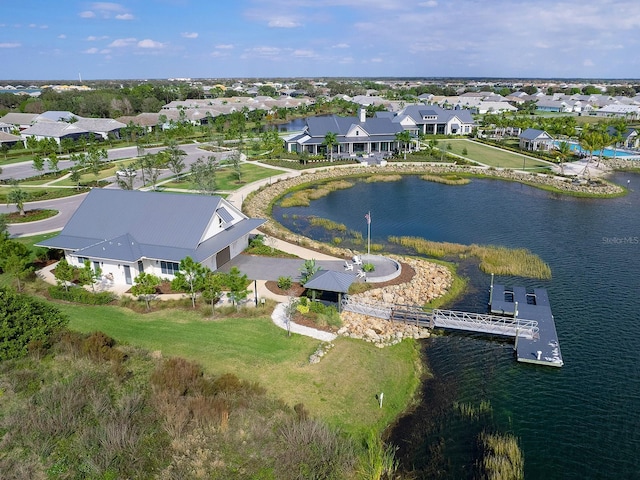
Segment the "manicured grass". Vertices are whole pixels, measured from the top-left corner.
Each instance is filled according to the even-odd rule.
[[[303,403],[310,412],[351,433],[359,434],[372,427],[380,431],[406,408],[419,384],[419,354],[414,342],[408,340],[392,347],[380,349],[368,343],[346,338],[337,339],[334,346],[320,363],[312,365],[307,360],[321,342],[312,338],[294,335],[290,338],[267,318],[238,319],[234,318],[205,319],[199,314],[187,311],[167,310],[142,315],[119,307],[94,307],[60,304],[59,308],[70,317],[70,328],[84,332],[100,330],[118,340],[153,351],[160,350],[164,356],[179,356],[197,361],[212,373],[233,373],[244,379],[258,382],[268,389],[269,393],[291,405]],[[384,409],[379,409],[375,395],[384,392]]]
[[[272,169],[263,167],[249,163],[241,163],[241,179],[239,182],[236,174],[232,168],[228,167],[219,168],[216,173],[216,177],[218,190],[225,191],[231,191],[236,190],[247,184],[284,173],[283,170]],[[190,176],[186,175],[179,181],[172,181],[167,183],[163,183],[162,186],[168,188],[176,188],[190,190],[197,190],[195,183],[191,181]]]
[[[447,152],[453,153],[482,164],[499,168],[509,168],[522,169],[524,154],[520,155],[510,152],[464,139],[457,139],[453,140],[442,140],[437,146]],[[549,164],[540,161],[532,158],[527,158],[524,162],[527,170],[537,167],[549,168]],[[467,154],[462,153],[466,147]],[[451,149],[447,149],[447,145],[451,145]]]
[[[34,245],[39,242],[56,236],[60,232],[53,232],[49,233],[41,234],[38,235],[19,237],[13,239],[24,244],[32,250],[34,250]]]
[[[36,187],[25,187],[25,191],[30,195],[26,202],[49,200],[71,196],[87,192],[88,188],[82,186],[79,190],[75,188]],[[6,186],[0,185],[0,203],[7,203],[6,195],[13,186]]]

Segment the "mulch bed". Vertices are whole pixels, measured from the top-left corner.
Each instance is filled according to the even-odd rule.
[[[306,289],[299,283],[292,283],[290,290],[283,290],[279,288],[276,281],[266,281],[266,288],[271,292],[278,295],[287,296],[291,295],[295,297],[299,297],[303,294]]]

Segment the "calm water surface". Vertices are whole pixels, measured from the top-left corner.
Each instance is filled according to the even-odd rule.
[[[423,404],[400,420],[389,438],[399,447],[398,454],[405,470],[413,470],[416,478],[468,478],[475,458],[475,437],[482,427],[517,436],[524,453],[526,478],[571,479],[640,479],[640,175],[619,173],[613,179],[632,188],[628,196],[616,199],[579,199],[560,196],[515,183],[492,180],[473,180],[468,186],[445,186],[410,177],[394,183],[362,183],[313,202],[309,208],[274,209],[277,218],[290,228],[327,241],[332,235],[308,228],[304,216],[313,215],[332,219],[366,235],[365,212],[372,211],[372,242],[385,243],[389,235],[411,235],[441,241],[526,247],[543,258],[552,267],[553,280],[543,281],[518,278],[496,278],[504,283],[548,288],[565,365],[560,369],[516,363],[511,342],[452,333],[424,341],[426,360],[436,377],[423,385]],[[470,262],[461,265],[461,272],[470,279],[469,292],[452,307],[480,312],[487,309],[489,278]],[[452,407],[454,401],[477,405],[483,400],[489,400],[493,412],[476,421],[462,420]]]

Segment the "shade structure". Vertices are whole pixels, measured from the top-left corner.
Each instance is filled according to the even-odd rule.
[[[309,279],[303,286],[308,289],[342,293],[347,293],[351,285],[355,280],[355,276],[352,274],[328,270],[320,270]]]

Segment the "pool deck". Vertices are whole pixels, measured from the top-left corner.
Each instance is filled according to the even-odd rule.
[[[528,338],[520,335],[516,336],[515,348],[518,361],[523,362],[558,367],[562,366],[563,362],[554,320],[546,289],[536,288],[529,292],[523,287],[514,287],[509,289],[502,285],[494,284],[492,288],[489,307],[492,314],[501,315],[512,317],[516,314],[516,302],[517,304],[517,318],[538,322],[538,335],[533,338]]]

